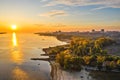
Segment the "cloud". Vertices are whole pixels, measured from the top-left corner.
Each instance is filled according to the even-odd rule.
[[[69,6],[85,6],[96,5],[100,6],[100,7],[100,8],[98,6],[98,9],[104,9],[102,8],[101,8],[102,7],[106,8],[104,7],[109,8],[107,7],[116,8],[120,8],[120,0],[50,0],[49,3],[48,3],[44,6],[54,6],[60,4],[66,5]]]
[[[62,16],[66,16],[67,14],[65,11],[61,10],[52,10],[52,11],[45,13],[38,15],[41,16],[49,17]]]
[[[67,25],[60,23],[56,24],[55,23],[54,27],[66,27]]]
[[[40,0],[40,2],[45,2],[49,0],[47,0]]]
[[[103,9],[108,8],[110,7],[102,6],[104,7],[98,7],[91,10],[92,11]]]
[[[33,24],[36,26],[44,26],[44,24]]]

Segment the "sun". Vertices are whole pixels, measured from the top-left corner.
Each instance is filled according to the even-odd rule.
[[[13,25],[11,26],[12,30],[16,30],[17,28],[17,26],[15,25]]]

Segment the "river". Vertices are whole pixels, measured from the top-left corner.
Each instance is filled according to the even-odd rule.
[[[65,43],[58,40],[54,37],[46,36],[40,36],[38,35],[25,33],[23,34],[12,32],[14,33],[8,34],[1,34],[0,37],[0,80],[50,80],[50,77],[51,67],[49,63],[50,62],[44,61],[34,61],[30,60],[30,58],[34,58],[45,57],[40,55],[42,54],[45,54],[42,49],[45,48],[52,46],[55,46],[65,44]]]

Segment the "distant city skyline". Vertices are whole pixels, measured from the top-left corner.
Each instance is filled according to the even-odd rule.
[[[112,30],[119,30],[120,32],[120,0],[0,0],[0,31],[8,31],[9,33],[11,25],[16,24],[14,25],[18,26],[18,31],[28,32],[53,31],[59,30],[66,31],[91,31],[92,29],[101,30],[99,29]]]

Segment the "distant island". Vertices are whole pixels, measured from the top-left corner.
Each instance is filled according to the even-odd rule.
[[[6,34],[6,32],[0,32],[0,34]]]

